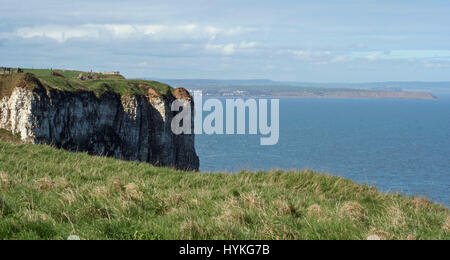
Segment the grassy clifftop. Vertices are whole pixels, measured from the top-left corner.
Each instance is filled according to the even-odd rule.
[[[45,146],[0,141],[0,239],[66,239],[71,233],[85,239],[365,239],[371,235],[376,235],[382,239],[450,239],[450,211],[444,207],[434,204],[424,199],[382,194],[373,188],[355,184],[348,180],[315,173],[310,171],[296,172],[273,171],[268,173],[212,174],[181,172],[166,168],[157,168],[145,163],[128,162],[101,157],[95,157],[82,153],[72,153]]]
[[[6,75],[0,75],[0,97],[6,96],[10,94],[13,88],[20,86],[25,86],[31,88],[37,87],[40,82],[47,90],[56,90],[73,92],[82,91],[89,91],[93,92],[98,96],[108,91],[114,92],[123,95],[135,94],[146,95],[149,89],[153,89],[157,93],[163,96],[174,90],[170,86],[156,81],[138,80],[128,80],[121,76],[95,74],[100,78],[81,80],[76,77],[80,74],[88,76],[88,72],[77,71],[57,70],[29,69],[24,69],[25,73]]]

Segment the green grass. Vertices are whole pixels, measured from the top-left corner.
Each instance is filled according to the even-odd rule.
[[[102,157],[95,157],[82,153],[73,153],[44,146],[0,141],[0,239],[65,239],[70,235],[77,235],[83,239],[365,239],[370,235],[377,235],[383,239],[450,239],[450,214],[448,209],[420,198],[409,198],[393,194],[383,194],[372,188],[354,183],[348,180],[307,171],[299,172],[285,172],[279,171],[231,174],[211,174],[176,171],[168,168],[157,168],[145,163],[129,162]]]
[[[61,77],[52,75],[52,71],[41,69],[24,69],[24,74],[0,75],[0,98],[9,95],[13,88],[21,84],[31,88],[37,87],[36,78],[47,90],[56,90],[73,92],[84,91],[91,91],[99,96],[108,91],[118,93],[122,95],[145,95],[148,93],[148,89],[154,89],[159,95],[164,96],[173,90],[169,85],[154,81],[138,80],[128,80],[121,76],[113,76],[99,75],[101,79],[94,79],[80,80],[76,77],[81,73],[87,77],[88,72],[60,70],[53,70],[53,72],[57,72],[65,77]]]
[[[9,142],[21,142],[21,139],[19,135],[17,134],[15,135],[11,133],[11,132],[4,129],[0,129],[0,140],[6,141]]]

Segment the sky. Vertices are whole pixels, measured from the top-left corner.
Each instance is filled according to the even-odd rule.
[[[428,81],[450,81],[450,1],[446,0],[283,0],[168,0],[132,1],[96,0],[85,1],[27,0],[18,1],[0,0],[0,66],[35,68],[53,68],[104,71],[119,71],[127,77],[202,79],[270,79],[280,81],[323,82]]]

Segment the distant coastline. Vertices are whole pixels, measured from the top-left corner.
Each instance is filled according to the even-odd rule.
[[[158,79],[159,81],[164,82],[174,87],[184,87],[192,92],[201,90],[204,96],[224,98],[230,97],[231,98],[360,98],[383,99],[421,99],[430,100],[437,99],[436,93],[447,93],[443,90],[450,88],[450,82],[443,82],[439,83],[433,82],[428,83],[424,82],[396,82],[374,83],[349,84],[341,83],[332,83],[326,84],[312,83],[278,82],[267,80],[211,80],[165,79]]]
[[[216,90],[206,89],[208,90],[198,89],[191,89],[190,92],[202,90],[204,96],[222,98],[360,98],[383,99],[419,99],[430,100],[437,99],[436,95],[426,92],[417,92],[395,91],[382,91],[360,90],[327,90],[319,89],[312,91],[303,90],[295,91],[286,91],[264,90],[255,91],[253,90],[226,90],[222,89]]]

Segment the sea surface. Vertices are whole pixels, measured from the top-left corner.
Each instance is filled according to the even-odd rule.
[[[274,146],[260,146],[260,136],[250,135],[196,135],[196,147],[201,161],[201,172],[238,172],[242,170],[269,170],[273,169],[294,170],[310,169],[321,172],[350,179],[358,183],[374,186],[384,192],[397,192],[411,196],[423,196],[449,207],[450,199],[450,96],[440,96],[439,100],[398,100],[376,99],[280,99],[280,142]]]

